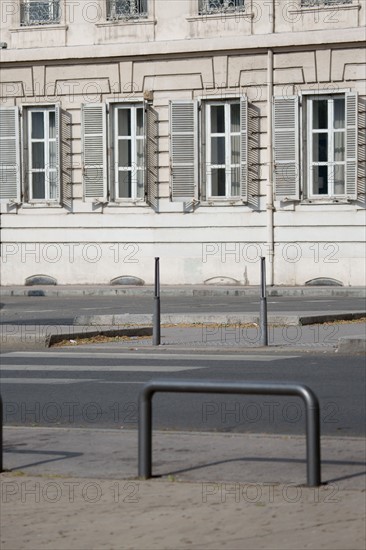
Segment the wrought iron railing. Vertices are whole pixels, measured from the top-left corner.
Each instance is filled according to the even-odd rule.
[[[61,13],[60,6],[60,0],[22,0],[20,6],[20,20],[21,26],[29,26],[38,25],[55,24],[60,22],[60,17]]]
[[[353,0],[301,0],[301,7],[306,7],[327,6],[331,6],[338,5],[351,4]]]
[[[147,17],[147,0],[107,0],[107,20],[112,21],[116,20],[127,19],[140,18]]]
[[[199,0],[199,14],[202,15],[220,13],[232,13],[245,11],[245,0]]]

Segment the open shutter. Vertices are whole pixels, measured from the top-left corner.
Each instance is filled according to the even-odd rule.
[[[273,97],[273,121],[274,135],[273,139],[274,151],[274,176],[275,196],[277,200],[298,200],[300,196],[299,173],[300,175],[299,164],[299,100],[298,96],[289,96],[285,97]]]
[[[352,199],[357,199],[357,144],[358,122],[358,110],[357,93],[346,93],[346,195]]]
[[[13,201],[19,203],[21,199],[20,170],[20,157],[19,134],[19,111],[17,107],[0,109],[0,200],[3,202],[9,202]]]
[[[248,103],[246,97],[242,97],[240,101],[240,129],[241,133],[240,138],[240,170],[241,192],[241,198],[246,201],[248,200]]]
[[[84,194],[84,199],[96,199],[105,202],[107,201],[107,149],[106,145],[107,141],[106,126],[106,108],[105,104],[92,103],[94,104],[84,104],[82,107],[82,126],[83,148],[83,172]]]
[[[172,201],[190,202],[198,197],[198,193],[197,138],[198,131],[197,122],[197,105],[195,101],[170,101],[170,135],[171,139],[170,148],[171,176],[171,197]]]
[[[145,159],[146,197],[147,202],[157,211],[158,206],[158,119],[157,112],[149,104],[145,103]]]
[[[61,130],[60,135],[60,151],[61,191],[61,199],[62,203],[67,209],[71,210],[72,204],[71,168],[71,114],[61,109],[60,116],[60,126]]]

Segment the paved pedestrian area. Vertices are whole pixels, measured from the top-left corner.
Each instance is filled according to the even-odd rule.
[[[156,432],[153,439],[153,474],[161,476],[145,482],[137,478],[137,431],[39,428],[5,428],[5,466],[12,470],[1,475],[1,537],[3,550],[35,549],[73,550],[96,549],[125,550],[217,549],[321,549],[365,550],[365,442],[360,438],[322,438],[322,487],[306,487],[305,439],[300,436],[274,436],[249,434],[183,433]]]

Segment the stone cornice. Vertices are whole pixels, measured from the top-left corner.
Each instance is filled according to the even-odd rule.
[[[364,29],[360,27],[343,29],[257,35],[243,36],[217,38],[211,38],[161,41],[137,43],[92,45],[59,47],[50,48],[8,49],[0,50],[0,60],[4,63],[46,61],[83,61],[87,62],[94,59],[133,58],[145,56],[149,57],[163,55],[204,55],[212,53],[236,53],[240,51],[264,51],[268,49],[286,49],[307,48],[322,46],[338,46],[361,44],[366,45]]]

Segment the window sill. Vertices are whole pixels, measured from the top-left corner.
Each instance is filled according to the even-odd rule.
[[[22,203],[21,207],[25,209],[44,208],[63,208],[63,207],[59,202],[49,201],[29,201],[25,203]]]
[[[243,199],[239,198],[209,198],[207,199],[199,201],[201,206],[206,206],[210,207],[215,206],[226,206],[224,207],[233,206],[244,205],[248,202]]]
[[[107,21],[102,23],[96,23],[94,27],[100,28],[104,28],[120,26],[125,26],[148,25],[157,25],[157,19],[141,18],[137,18],[135,19],[120,19],[111,21]]]
[[[323,205],[328,204],[326,205],[343,204],[349,204],[353,203],[357,199],[353,199],[345,197],[334,198],[330,197],[325,197],[327,198],[310,198],[301,200],[300,203],[303,205]]]
[[[120,207],[127,207],[131,208],[138,206],[144,207],[148,207],[149,206],[147,202],[145,200],[141,199],[116,199],[108,202],[106,206],[109,207],[113,208]]]
[[[15,27],[10,29],[10,32],[15,33],[27,32],[31,31],[35,31],[46,30],[44,31],[50,30],[54,31],[55,30],[60,30],[64,31],[68,30],[68,25],[61,25],[57,23],[54,24],[40,25],[23,26]]]

